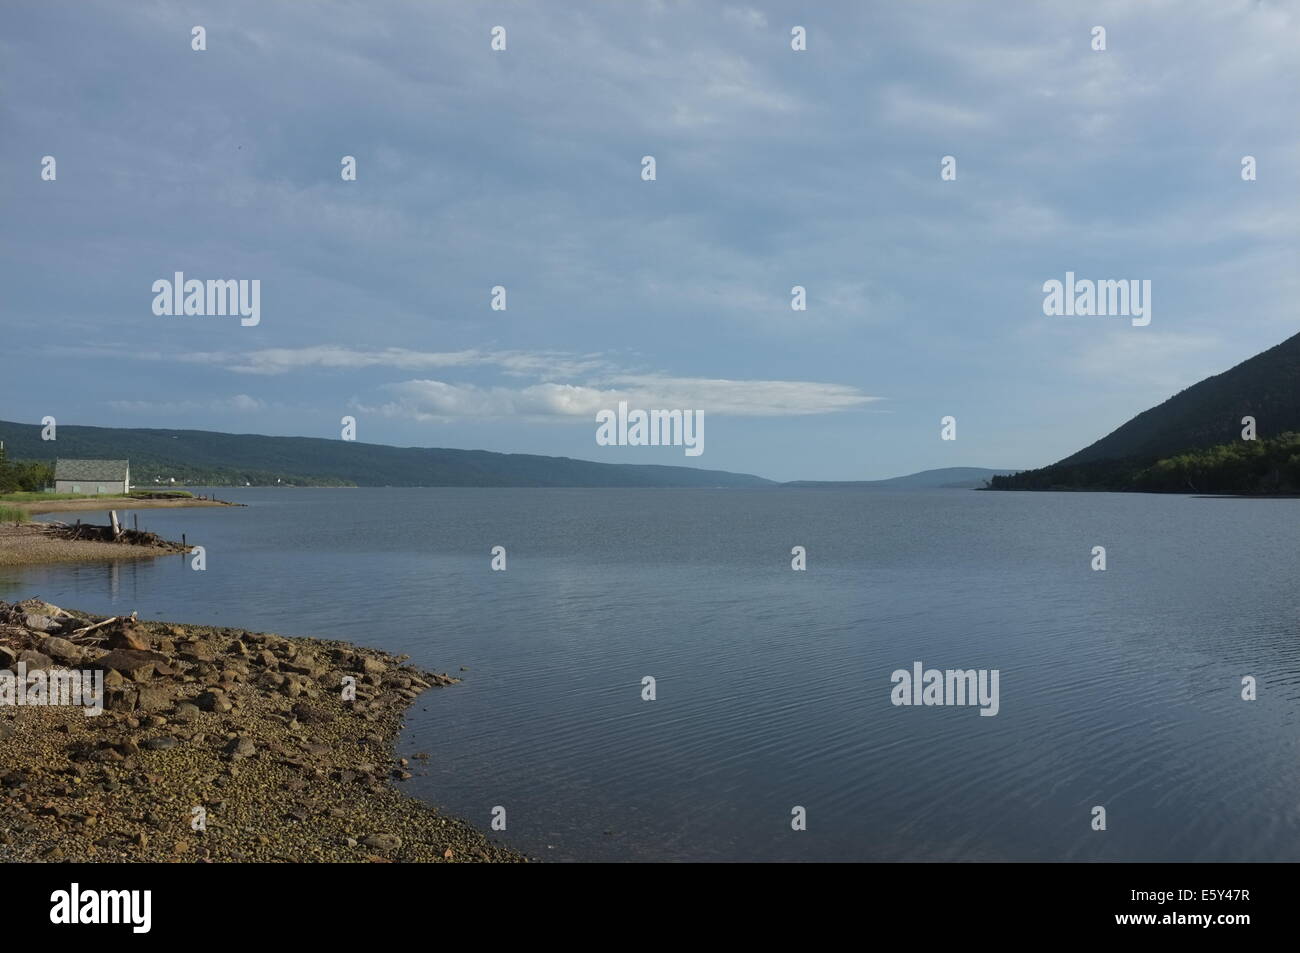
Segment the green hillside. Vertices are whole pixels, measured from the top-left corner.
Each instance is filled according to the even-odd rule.
[[[174,478],[178,484],[223,486],[253,484],[392,486],[510,486],[737,487],[773,485],[758,476],[676,466],[598,463],[569,458],[450,449],[402,448],[332,439],[229,434],[194,430],[133,429],[59,425],[55,443],[40,440],[40,426],[0,421],[0,435],[10,459],[53,461],[57,456],[130,460],[134,483],[147,487],[157,477]]]
[[[1152,475],[1151,469],[1161,462],[1216,448],[1215,453],[1198,459],[1203,463],[1215,456],[1223,466],[1237,458],[1231,447],[1252,442],[1242,440],[1242,417],[1254,417],[1260,444],[1300,430],[1300,333],[1276,346],[1224,372],[1202,380],[1159,405],[1141,413],[1110,434],[1074,454],[1050,466],[991,479],[992,489],[1094,489],[1098,490],[1177,489]],[[1263,479],[1258,486],[1242,475],[1239,492],[1284,492]]]

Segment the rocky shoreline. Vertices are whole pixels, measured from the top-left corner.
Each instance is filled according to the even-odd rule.
[[[406,706],[424,691],[460,681],[448,675],[422,671],[387,653],[342,642],[120,618],[104,620],[31,600],[11,605],[0,601],[0,669],[31,672],[76,671],[101,673],[104,712],[88,717],[82,707],[0,704],[0,861],[207,862],[519,862],[527,857],[493,842],[467,822],[444,815],[395,789],[392,782],[410,778],[411,764],[394,756],[393,746]],[[355,696],[345,700],[345,679],[355,680]]]

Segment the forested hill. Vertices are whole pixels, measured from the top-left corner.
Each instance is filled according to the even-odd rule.
[[[130,459],[133,483],[147,487],[157,477],[190,485],[286,485],[428,486],[741,487],[774,485],[758,476],[680,466],[599,463],[569,458],[456,449],[402,448],[333,439],[232,434],[193,430],[105,428],[59,424],[56,441],[42,441],[40,426],[0,421],[0,435],[10,459],[52,461],[56,458]]]
[[[1226,447],[1242,441],[1243,417],[1255,418],[1258,438],[1273,441],[1288,433],[1300,431],[1300,333],[1226,371],[1194,384],[1159,405],[1141,413],[1102,439],[1051,466],[991,480],[993,489],[1154,489],[1149,478],[1138,478],[1161,461],[1199,451]],[[1242,484],[1239,492],[1269,492]],[[1224,461],[1232,455],[1219,452],[1217,458]]]

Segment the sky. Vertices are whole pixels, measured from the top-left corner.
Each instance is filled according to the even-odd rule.
[[[362,442],[522,452],[749,472],[775,479],[873,480],[940,466],[1033,467],[1051,463],[1098,439],[1146,408],[1295,334],[1300,250],[1300,4],[1283,1],[678,3],[661,0],[168,3],[6,2],[0,34],[0,203],[8,227],[0,264],[0,420],[335,437],[349,415]],[[633,408],[698,410],[706,420],[704,449],[597,445],[595,414],[625,401]],[[1151,281],[1151,324],[1115,315],[1045,315],[1043,284],[1073,271],[1080,279]],[[155,281],[185,278],[259,281],[261,318],[155,314]],[[1255,157],[1256,179],[1242,179],[1242,157]],[[806,310],[792,309],[794,286],[806,288]],[[945,416],[955,417],[955,440],[941,439]],[[343,178],[343,156],[355,157],[356,179]]]

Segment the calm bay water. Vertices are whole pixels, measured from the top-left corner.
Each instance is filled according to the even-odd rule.
[[[139,510],[141,527],[207,547],[208,571],[194,573],[181,558],[0,570],[0,599],[35,597],[90,611],[349,640],[411,655],[417,664],[465,676],[463,685],[427,692],[411,710],[399,752],[431,755],[405,790],[487,828],[494,805],[507,807],[505,841],[545,859],[958,860],[1300,860],[1300,500],[1233,500],[1131,495],[824,490],[408,489],[218,491],[248,508]],[[982,718],[975,707],[893,707],[890,674],[919,660],[928,667],[1000,669],[1000,714]],[[790,570],[791,546],[807,547],[808,572]],[[490,549],[507,547],[508,571],[490,572]],[[1258,678],[1258,701],[1240,700],[1242,675]],[[1108,571],[1089,570],[1092,546],[1107,547]],[[1091,806],[1106,806],[1108,830],[1091,831]],[[793,806],[807,808],[808,830],[790,830]],[[657,678],[657,701],[641,700],[644,675]]]

